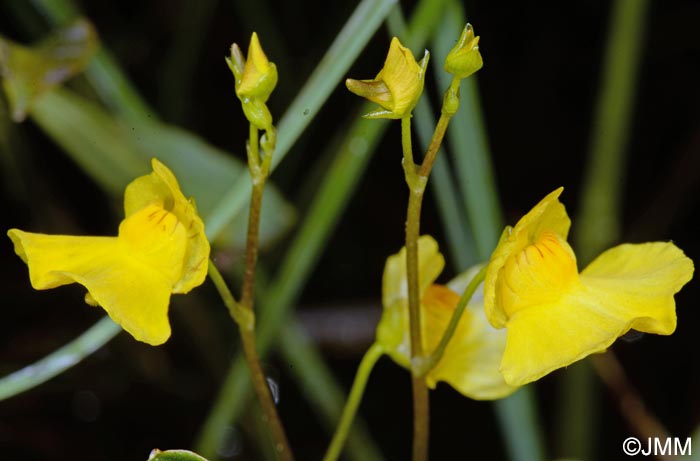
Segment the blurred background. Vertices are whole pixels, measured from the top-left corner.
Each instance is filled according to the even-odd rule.
[[[446,49],[435,49],[450,21],[463,12],[476,29],[485,65],[464,93],[461,117],[449,129],[467,136],[468,145],[451,138],[444,157],[448,179],[458,193],[440,199],[436,190],[425,199],[422,231],[436,236],[449,261],[441,282],[489,255],[503,224],[513,224],[548,192],[564,185],[563,201],[573,219],[572,238],[582,267],[602,249],[619,242],[672,240],[695,262],[700,256],[700,90],[700,2],[694,1],[487,2],[475,1],[399,1],[404,16],[421,15],[406,41],[418,57],[426,46],[433,54],[424,100],[435,115],[449,76],[440,70],[440,59],[459,36],[459,28]],[[122,151],[138,150],[138,174],[148,171],[148,158],[171,148],[183,173],[199,164],[182,138],[159,138],[163,123],[178,127],[207,145],[207,165],[226,165],[237,182],[248,132],[224,57],[233,41],[246,48],[252,31],[257,31],[268,57],[278,65],[279,84],[268,104],[279,121],[357,7],[357,2],[197,1],[0,1],[0,36],[25,45],[38,41],[78,12],[92,23],[114,69],[99,61],[108,88],[120,74],[139,102],[129,101],[123,87],[108,97],[94,67],[66,83],[66,90],[101,109],[69,112],[61,101],[41,102],[20,125],[10,120],[6,96],[0,102],[0,146],[2,153],[2,228],[65,234],[114,235],[122,218],[120,185],[110,181],[109,166],[88,154],[90,145],[120,166]],[[399,13],[388,6],[358,57],[347,60],[347,71],[332,81],[318,108],[302,106],[288,118],[302,127],[272,176],[260,280],[261,307],[289,305],[289,314],[271,314],[287,333],[276,333],[264,365],[279,394],[278,406],[298,460],[321,459],[335,427],[322,401],[327,390],[329,406],[342,404],[363,353],[370,346],[381,311],[381,279],[385,258],[403,246],[406,193],[401,166],[399,123],[355,124],[366,107],[341,84],[345,77],[372,78],[381,67],[392,35],[402,26]],[[239,350],[236,330],[209,282],[188,295],[174,297],[171,304],[172,339],[156,349],[122,334],[66,372],[33,389],[0,402],[0,458],[11,460],[142,460],[154,448],[202,448],[204,428],[224,382],[239,388],[246,375],[227,372]],[[700,359],[697,335],[700,288],[695,277],[677,296],[678,329],[671,337],[629,334],[611,347],[629,380],[620,387],[605,385],[587,362],[548,375],[510,403],[473,402],[442,383],[431,395],[431,459],[620,459],[622,440],[637,434],[620,399],[630,393],[674,435],[684,440],[700,428]],[[80,335],[104,315],[83,303],[84,290],[76,285],[39,293],[30,287],[26,268],[7,239],[1,250],[0,374],[4,376],[39,359]],[[408,373],[385,357],[374,369],[359,414],[361,421],[347,459],[410,459],[411,393]],[[255,406],[243,393],[235,422],[226,417],[209,454],[212,459],[251,460],[269,457]],[[243,227],[224,228],[215,243],[214,258],[237,288]],[[213,182],[200,193],[222,198],[229,185]],[[614,43],[611,24],[625,24],[630,33]],[[192,187],[184,191],[198,199],[202,180],[192,173]],[[537,409],[541,439],[532,424],[526,408]],[[335,173],[336,189],[324,189],[322,180]],[[459,211],[451,220],[444,210],[451,206]],[[329,210],[314,212],[325,197]],[[516,431],[535,434],[518,442]],[[609,70],[622,62],[621,78]],[[314,384],[299,378],[316,372]],[[115,137],[104,138],[89,122]],[[233,219],[244,226],[243,212]]]

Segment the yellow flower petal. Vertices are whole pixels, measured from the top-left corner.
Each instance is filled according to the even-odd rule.
[[[348,78],[346,81],[346,87],[353,93],[371,101],[381,105],[383,107],[391,107],[393,104],[393,96],[385,82],[372,80],[357,80]]]
[[[186,231],[174,215],[155,205],[150,205],[126,219],[120,227],[120,237],[80,237],[29,233],[14,229],[7,232],[15,245],[15,250],[29,266],[31,284],[36,289],[47,289],[76,282],[86,287],[92,299],[105,309],[110,317],[138,340],[154,345],[163,344],[171,334],[167,314],[170,294],[181,273],[187,238]]]
[[[474,295],[463,314],[454,335],[448,344],[442,359],[426,376],[428,385],[433,389],[438,381],[445,381],[465,396],[478,400],[490,400],[502,398],[514,392],[517,388],[506,383],[499,369],[506,342],[506,330],[496,330],[491,326],[486,318],[483,307],[483,293],[480,288]],[[448,325],[461,293],[478,271],[478,267],[466,272],[450,282],[448,287],[440,287],[439,291],[428,289],[423,299],[423,304],[426,311],[424,332],[429,350],[435,349]],[[452,293],[451,298],[443,293],[437,301],[431,297],[443,289]]]
[[[672,243],[654,242],[636,245],[628,244],[615,247],[603,253],[581,273],[579,285],[554,302],[546,302],[520,312],[508,320],[508,341],[502,365],[502,371],[507,381],[513,384],[522,384],[536,380],[554,370],[568,365],[593,353],[603,352],[618,338],[632,329],[649,333],[669,335],[676,329],[676,319],[674,295],[693,277],[693,263]]]
[[[411,51],[400,43],[399,39],[394,37],[391,42],[389,51],[384,66],[375,78],[375,80],[384,82],[389,89],[392,96],[391,104],[385,107],[391,111],[399,117],[409,114],[415,106],[423,90],[425,74],[423,66],[427,64],[430,55],[426,52],[420,66],[415,59]]]
[[[604,314],[602,310],[590,308],[592,300],[586,297],[582,290],[564,297],[556,302],[534,306],[509,319],[507,327],[507,343],[501,366],[501,371],[506,381],[513,385],[522,385],[538,379],[554,370],[568,365],[590,354],[603,351],[617,338],[617,334],[611,332],[623,330],[626,323]]]
[[[377,328],[377,340],[398,363],[408,367],[410,352],[410,342],[408,326],[408,291],[406,269],[406,251],[404,246],[398,253],[388,257],[384,270],[382,295],[384,308],[382,318]],[[439,252],[437,243],[431,236],[420,236],[418,243],[419,263],[419,294],[422,298],[424,293],[442,271],[445,263],[444,258]]]
[[[670,334],[675,330],[676,320],[674,295],[691,279],[694,269],[693,262],[674,244],[667,242],[654,242],[641,244],[626,244],[615,247],[604,252],[582,271],[581,280],[588,290],[596,294],[601,304],[605,304],[609,313],[632,320],[630,328],[645,332],[666,335]]]
[[[404,246],[400,251],[388,258],[385,267],[383,279],[383,301],[384,305],[390,305],[399,300],[408,300],[408,292],[406,268],[406,250]],[[419,294],[422,296],[425,291],[435,280],[443,270],[445,262],[444,258],[439,251],[437,242],[430,236],[424,235],[419,238],[418,245],[419,273]]]
[[[174,175],[164,164],[154,158],[152,162],[153,172],[135,179],[126,187],[124,200],[125,214],[127,218],[148,205],[156,204],[175,215],[186,230],[188,238],[184,264],[179,278],[173,289],[172,293],[187,293],[193,288],[202,284],[207,274],[210,246],[205,234],[203,222],[199,216],[193,203],[184,196]]]
[[[27,232],[17,229],[10,229],[7,234],[13,242],[16,254],[29,266],[30,281],[34,289],[41,290],[49,289],[76,282],[70,274],[79,272],[84,268],[89,267],[105,256],[119,253],[114,249],[119,248],[117,238],[113,237],[85,237],[58,235],[51,235]]]
[[[426,376],[427,384],[433,389],[438,381],[446,381],[464,395],[476,399],[494,399],[504,397],[516,389],[506,384],[498,369],[505,344],[505,332],[493,329],[485,318],[482,300],[479,296],[474,298],[461,318],[454,336],[448,345],[441,361]],[[377,329],[377,341],[394,361],[405,368],[410,368],[410,342],[405,247],[400,252],[387,258],[383,282],[383,315]],[[444,257],[439,253],[436,241],[427,235],[419,238],[419,277],[421,301],[421,315],[424,347],[426,351],[433,351],[444,334],[460,296],[451,287],[432,284],[444,267]],[[450,286],[463,290],[477,271],[471,271],[466,278],[462,277]]]
[[[556,301],[580,284],[575,256],[568,243],[556,234],[552,232],[545,231],[540,235],[539,239],[512,255],[500,271],[498,281],[496,285],[496,297],[495,302],[509,319],[521,311],[526,310],[533,306]]]

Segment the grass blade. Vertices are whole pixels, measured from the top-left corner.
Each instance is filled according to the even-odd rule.
[[[6,399],[33,388],[45,382],[75,365],[107,343],[121,331],[121,327],[115,323],[108,317],[104,317],[74,340],[36,362],[0,379],[0,400]]]

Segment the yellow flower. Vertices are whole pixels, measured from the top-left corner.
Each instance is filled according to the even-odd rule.
[[[571,224],[565,209],[558,199],[563,189],[559,188],[547,196],[519,221],[514,228],[507,228],[492,256],[487,272],[484,289],[486,314],[493,326],[507,329],[507,343],[501,366],[501,370],[507,382],[516,386],[536,380],[558,368],[566,366],[591,354],[605,351],[617,338],[632,329],[649,333],[668,335],[675,330],[676,320],[674,294],[693,277],[693,263],[676,246],[669,242],[620,245],[604,252],[579,274],[576,258],[566,239]]]
[[[18,256],[28,265],[31,284],[35,289],[42,290],[78,282],[87,289],[86,302],[103,307],[111,318],[138,340],[154,345],[163,344],[169,337],[168,305],[171,293],[186,293],[203,283],[207,273],[210,247],[205,235],[203,222],[197,214],[193,203],[184,197],[172,172],[157,160],[152,160],[153,173],[138,178],[128,185],[125,192],[125,219],[120,223],[118,237],[105,237],[50,235],[25,232],[16,228],[8,231]]]
[[[481,293],[477,291],[461,318],[455,333],[447,347],[442,359],[426,376],[426,382],[433,389],[438,381],[445,381],[464,395],[479,400],[503,398],[517,389],[506,384],[498,368],[505,345],[505,332],[491,328],[484,314]],[[448,325],[460,296],[478,269],[468,271],[445,286],[433,283],[444,267],[444,257],[439,253],[437,244],[431,236],[422,236],[419,240],[419,281],[420,285],[422,338],[425,350],[431,352],[435,349]],[[386,263],[383,279],[383,315],[377,329],[377,341],[397,364],[410,369],[410,341],[405,246],[400,252],[389,257]]]
[[[243,55],[238,45],[234,43],[231,48],[231,57],[225,59],[235,78],[236,93],[242,104],[243,110],[248,120],[260,129],[269,129],[272,124],[272,117],[265,103],[269,98],[278,81],[278,74],[275,64],[269,61],[262,48],[257,34],[253,32],[249,46],[247,60]]]
[[[449,73],[460,79],[464,79],[477,71],[483,67],[483,61],[479,51],[478,43],[480,37],[475,36],[471,24],[467,24],[464,29],[458,42],[448,55],[445,62],[445,70]]]
[[[362,80],[346,79],[346,86],[352,92],[382,106],[383,110],[377,110],[363,116],[367,118],[380,118],[399,119],[410,115],[417,103],[423,90],[426,69],[429,58],[429,54],[426,49],[423,59],[418,64],[410,50],[402,45],[395,36],[391,42],[389,51],[383,67],[373,80]]]

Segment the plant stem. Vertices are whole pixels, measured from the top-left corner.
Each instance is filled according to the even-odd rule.
[[[406,230],[406,245],[409,315],[411,353],[411,363],[421,363],[423,359],[423,353],[420,317],[420,306],[418,262],[418,241],[420,225],[420,213],[427,177],[418,176],[413,178],[424,181],[413,181],[423,185],[410,189]],[[427,461],[429,431],[429,395],[425,378],[415,374],[412,366],[412,383],[414,416],[413,461]]]
[[[249,329],[254,328],[255,318],[250,310],[243,309],[239,303],[237,303],[234,297],[220,272],[212,260],[209,260],[208,276],[214,284],[223,302],[228,309],[231,316],[238,325],[244,325]]]
[[[414,418],[413,461],[427,461],[428,457],[429,427],[429,391],[424,377],[412,377],[412,384],[414,408]]]
[[[444,95],[441,111],[441,115],[439,119],[422,163],[418,172],[419,176],[427,178],[430,174],[437,155],[443,142],[444,136],[450,121],[457,112],[459,107],[460,89],[461,80],[455,77],[453,77],[449,86]]]
[[[456,112],[459,105],[459,89],[460,79],[453,79],[445,95],[441,115],[422,163],[418,169],[414,163],[411,146],[410,117],[402,117],[402,140],[404,169],[409,192],[409,196],[406,225],[406,262],[408,289],[409,320],[411,353],[411,363],[414,416],[413,461],[426,461],[428,456],[429,422],[429,394],[423,371],[425,360],[423,349],[420,310],[418,243],[420,231],[420,217],[422,202],[428,179],[450,120]]]
[[[261,181],[265,181],[267,177],[262,177],[260,169],[259,140],[259,131],[257,127],[251,123],[249,126],[249,139],[246,148],[248,165],[252,180],[254,184]],[[251,227],[250,222],[248,228],[249,232],[248,237],[250,237],[250,231]],[[257,253],[257,244],[254,251]],[[253,199],[251,197],[251,204]],[[247,247],[245,251],[248,251]]]
[[[270,429],[275,445],[275,449],[281,460],[289,461],[294,460],[270,393],[268,383],[260,365],[255,344],[254,328],[255,324],[255,318],[252,306],[244,307],[241,303],[237,303],[219,271],[210,259],[209,266],[209,275],[234,320],[238,324],[244,351],[244,355],[249,368],[254,386],[264,414],[264,418]]]
[[[439,363],[442,358],[447,347],[456,330],[462,315],[465,309],[478,287],[485,278],[486,272],[488,265],[484,265],[479,271],[471,280],[460,298],[447,327],[437,347],[419,368],[419,372],[420,376],[424,376]]]
[[[263,411],[263,417],[269,428],[275,445],[275,449],[281,461],[292,461],[294,458],[288,443],[284,429],[277,413],[276,407],[271,395],[267,379],[260,364],[255,344],[255,335],[253,330],[244,329],[239,327],[245,357],[250,370],[253,383],[259,402]]]
[[[424,189],[420,188],[412,188],[409,195],[407,219],[406,224],[406,245],[408,296],[410,334],[411,356],[412,360],[423,355],[423,350],[420,311],[419,277],[418,268],[418,241],[420,226],[420,214]]]
[[[439,119],[429,146],[421,166],[418,173],[421,176],[427,179],[433,166],[436,157],[441,145],[448,125],[451,119],[454,114],[448,113],[443,111]]]
[[[240,303],[242,308],[253,311],[253,299],[256,264],[257,266],[259,227],[263,194],[266,177],[260,173],[259,164],[255,167],[259,173],[257,175],[251,167],[251,173],[253,177],[252,191],[250,203],[246,244],[245,253],[245,264],[244,269]],[[250,144],[250,151],[254,150],[252,141]],[[257,156],[257,143],[255,143],[255,156]]]
[[[411,184],[414,180],[416,173],[416,167],[413,156],[411,132],[411,117],[410,115],[401,119],[401,137],[403,156],[402,164],[407,182],[411,188]]]
[[[360,364],[339,424],[338,425],[330,445],[322,461],[333,461],[337,460],[342,450],[358,408],[370,374],[374,366],[380,357],[384,354],[384,350],[382,346],[375,342],[365,354]]]
[[[423,351],[420,317],[420,304],[418,262],[418,240],[420,229],[420,215],[422,200],[427,182],[427,177],[417,176],[411,146],[410,117],[404,117],[401,124],[402,130],[403,164],[406,180],[409,190],[409,195],[405,238],[408,290],[409,326],[410,330],[411,364],[422,361]],[[425,379],[414,374],[412,369],[412,381],[414,414],[413,461],[427,461],[427,455],[429,432],[429,397]]]
[[[265,183],[269,172],[269,168],[261,168],[261,161],[259,153],[258,130],[251,123],[248,150],[248,160],[252,181],[252,187],[245,254],[245,265],[239,307],[250,315],[252,322],[238,323],[245,357],[251,374],[253,385],[263,412],[263,416],[271,432],[275,448],[280,460],[287,461],[293,460],[293,456],[273,400],[266,377],[261,367],[256,347],[253,302],[255,275],[258,253],[258,242],[262,200]],[[272,152],[265,152],[266,156],[271,156]]]

